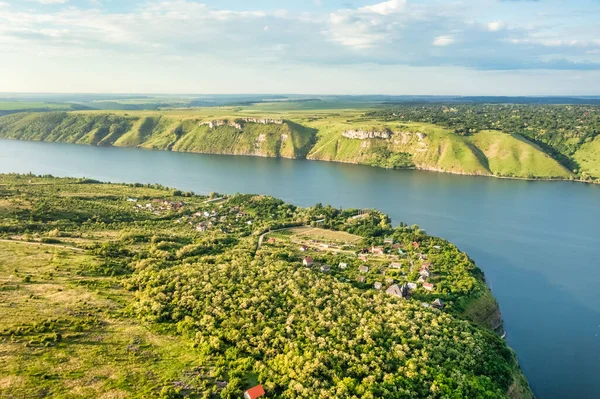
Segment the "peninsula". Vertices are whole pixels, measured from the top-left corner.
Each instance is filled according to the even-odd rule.
[[[0,309],[0,345],[5,361],[0,366],[0,397],[66,396],[74,392],[80,397],[152,397],[235,398],[248,388],[271,397],[444,397],[533,398],[512,350],[503,342],[500,312],[479,268],[450,242],[428,235],[417,226],[392,225],[389,217],[373,209],[340,209],[319,205],[303,209],[263,195],[196,195],[156,185],[114,185],[83,179],[61,179],[28,175],[1,175],[0,180]]]

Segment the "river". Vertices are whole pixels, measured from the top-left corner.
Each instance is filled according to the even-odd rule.
[[[429,233],[452,241],[469,254],[484,271],[503,314],[508,343],[517,353],[521,366],[537,397],[543,399],[600,398],[600,186],[569,182],[539,182],[462,176],[420,171],[395,171],[355,165],[309,161],[164,152],[122,148],[102,148],[64,144],[0,140],[0,173],[13,172],[85,177],[114,182],[158,183],[197,193],[265,193],[297,205],[307,206],[319,202],[339,207],[377,208],[389,214],[394,221],[420,225]]]

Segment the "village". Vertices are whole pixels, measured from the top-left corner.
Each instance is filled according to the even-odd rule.
[[[283,251],[291,253],[296,257],[298,266],[302,266],[315,272],[326,273],[343,282],[348,282],[361,289],[372,289],[403,300],[413,299],[419,301],[423,307],[441,310],[445,308],[446,303],[436,295],[436,280],[440,279],[435,266],[429,259],[429,253],[439,253],[441,246],[433,245],[422,249],[420,243],[415,241],[407,245],[400,244],[392,237],[385,237],[378,244],[366,246],[362,237],[342,231],[331,230],[323,228],[325,218],[320,215],[311,224],[273,230],[268,229],[259,236],[258,247],[264,250]],[[262,227],[255,225],[255,216],[236,205],[228,207],[225,203],[229,197],[218,197],[206,199],[200,204],[188,205],[181,201],[153,200],[145,203],[137,198],[128,198],[127,202],[132,202],[137,211],[149,212],[159,217],[177,215],[174,224],[187,224],[199,234],[210,232],[256,234]],[[348,218],[347,223],[359,223],[370,215],[367,211],[358,210],[355,215]]]
[[[412,299],[420,300],[423,307],[441,310],[446,306],[442,299],[435,297],[435,281],[438,277],[435,273],[435,267],[428,260],[428,255],[421,252],[419,242],[413,242],[409,248],[404,248],[390,237],[386,237],[381,244],[368,247],[361,247],[362,238],[338,231],[334,231],[313,227],[296,227],[267,234],[266,246],[276,250],[289,250],[295,253],[299,265],[317,272],[327,273],[343,282],[348,282],[362,289],[373,289],[404,300]],[[432,251],[439,251],[440,246],[433,246]]]

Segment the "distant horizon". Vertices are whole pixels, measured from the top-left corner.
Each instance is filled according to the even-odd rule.
[[[179,96],[197,97],[202,96],[206,97],[231,96],[274,96],[285,97],[289,96],[306,97],[408,97],[437,97],[460,98],[483,97],[516,98],[600,98],[600,94],[557,94],[539,95],[533,94],[513,95],[481,94],[395,94],[375,93],[353,94],[329,93],[282,93],[268,92],[246,93],[242,92],[230,93],[210,93],[146,92],[41,92],[0,92],[0,97],[14,95],[37,95],[41,96],[46,95],[50,96],[54,95],[63,96],[82,96],[86,95],[91,96],[143,96],[147,97],[154,96],[166,96],[170,97]]]

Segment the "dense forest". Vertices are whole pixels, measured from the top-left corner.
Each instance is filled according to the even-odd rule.
[[[470,135],[485,130],[498,130],[506,133],[524,136],[538,145],[568,168],[577,171],[579,167],[574,159],[574,155],[585,144],[593,142],[600,134],[600,107],[589,105],[529,105],[507,104],[470,104],[432,105],[404,105],[386,110],[369,112],[369,116],[382,118],[389,121],[395,120],[432,123],[450,128],[456,133],[462,135]]]
[[[0,348],[6,361],[0,364],[0,396],[16,398],[49,397],[96,397],[237,398],[252,385],[262,383],[268,398],[532,398],[512,351],[501,338],[502,329],[498,309],[481,272],[467,256],[446,240],[430,236],[417,226],[393,225],[389,217],[373,209],[339,209],[319,204],[309,208],[301,208],[261,195],[200,196],[154,185],[111,185],[83,179],[60,179],[27,175],[4,175],[0,177],[0,306],[4,316],[0,322]],[[404,287],[398,297],[394,287]]]

